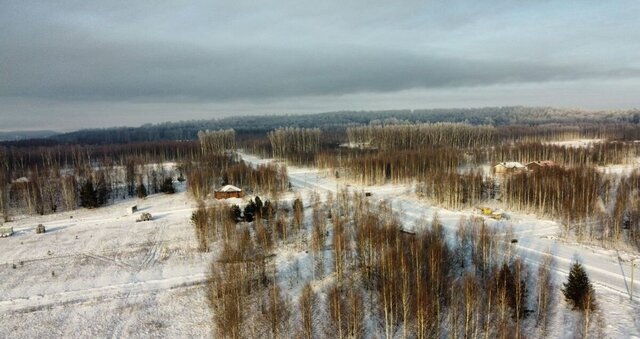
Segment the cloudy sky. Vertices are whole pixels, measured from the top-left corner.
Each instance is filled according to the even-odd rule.
[[[408,1],[368,0],[334,1],[281,0],[277,1],[178,1],[144,0],[74,1],[0,0],[0,130],[25,129],[67,130],[88,127],[115,126],[249,114],[298,113],[353,109],[464,107],[519,105],[611,109],[640,107],[640,1],[486,0]]]

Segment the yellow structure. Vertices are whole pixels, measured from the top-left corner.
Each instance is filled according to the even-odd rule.
[[[482,215],[498,220],[502,220],[505,216],[503,212],[498,210],[495,210],[490,207],[482,206],[484,207],[478,207]]]

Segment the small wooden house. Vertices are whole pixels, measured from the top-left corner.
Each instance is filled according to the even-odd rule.
[[[501,162],[494,166],[493,171],[494,169],[494,173],[499,174],[504,174],[515,173],[520,172],[526,170],[527,167],[523,165],[519,162]]]
[[[526,164],[527,169],[531,171],[534,171],[539,170],[543,168],[547,168],[556,167],[556,163],[550,160],[546,160],[542,161],[533,161]]]
[[[243,195],[242,189],[232,185],[226,185],[220,189],[215,191],[214,195],[216,199],[241,198]]]

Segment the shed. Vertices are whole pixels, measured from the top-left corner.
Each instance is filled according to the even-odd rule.
[[[28,183],[31,181],[26,177],[20,177],[20,178],[13,180],[12,181],[13,184],[23,184]]]
[[[545,160],[541,161],[533,161],[526,164],[527,169],[533,171],[538,170],[544,168],[550,168],[555,167],[558,165],[556,163],[550,160]]]
[[[133,214],[138,211],[137,205],[132,205],[130,206],[129,206],[127,211],[129,214]]]
[[[0,227],[0,237],[8,237],[12,235],[13,233],[13,227]]]
[[[232,185],[226,185],[220,189],[215,191],[214,195],[216,199],[241,198],[243,195],[242,189]]]
[[[526,170],[526,166],[523,165],[519,162],[515,162],[511,161],[513,162],[501,162],[494,166],[494,172],[497,174],[501,174],[514,173]]]

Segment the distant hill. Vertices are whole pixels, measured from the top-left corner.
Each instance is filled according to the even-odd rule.
[[[23,130],[19,131],[5,131],[7,132],[0,131],[0,141],[14,141],[30,139],[37,139],[48,138],[58,134],[58,132],[47,130]]]
[[[151,123],[136,127],[120,127],[96,129],[88,129],[58,134],[52,131],[30,131],[0,132],[0,145],[10,146],[31,145],[45,145],[75,143],[80,144],[104,144],[172,140],[195,140],[199,130],[212,130],[233,128],[239,137],[263,136],[270,131],[279,127],[298,127],[303,128],[318,127],[326,131],[343,132],[347,127],[371,124],[390,123],[462,122],[477,125],[503,126],[508,125],[527,125],[531,126],[551,124],[620,124],[634,126],[640,124],[640,109],[610,111],[588,111],[577,109],[561,109],[549,107],[531,107],[513,106],[511,107],[491,107],[477,108],[365,111],[347,111],[307,114],[269,115],[257,116],[238,116],[207,120],[195,120],[157,123]]]
[[[238,136],[242,136],[264,134],[278,127],[318,127],[324,130],[344,130],[347,126],[365,125],[371,123],[398,122],[463,122],[476,125],[485,124],[497,126],[514,124],[535,125],[559,123],[607,123],[638,124],[640,120],[640,110],[598,111],[586,111],[578,109],[560,109],[548,107],[490,107],[478,108],[366,111],[347,111],[310,114],[298,114],[255,116],[239,116],[208,120],[194,120],[148,124],[137,127],[122,127],[99,129],[89,129],[56,135],[50,139],[63,143],[100,144],[164,140],[195,140],[199,130],[235,129]]]

